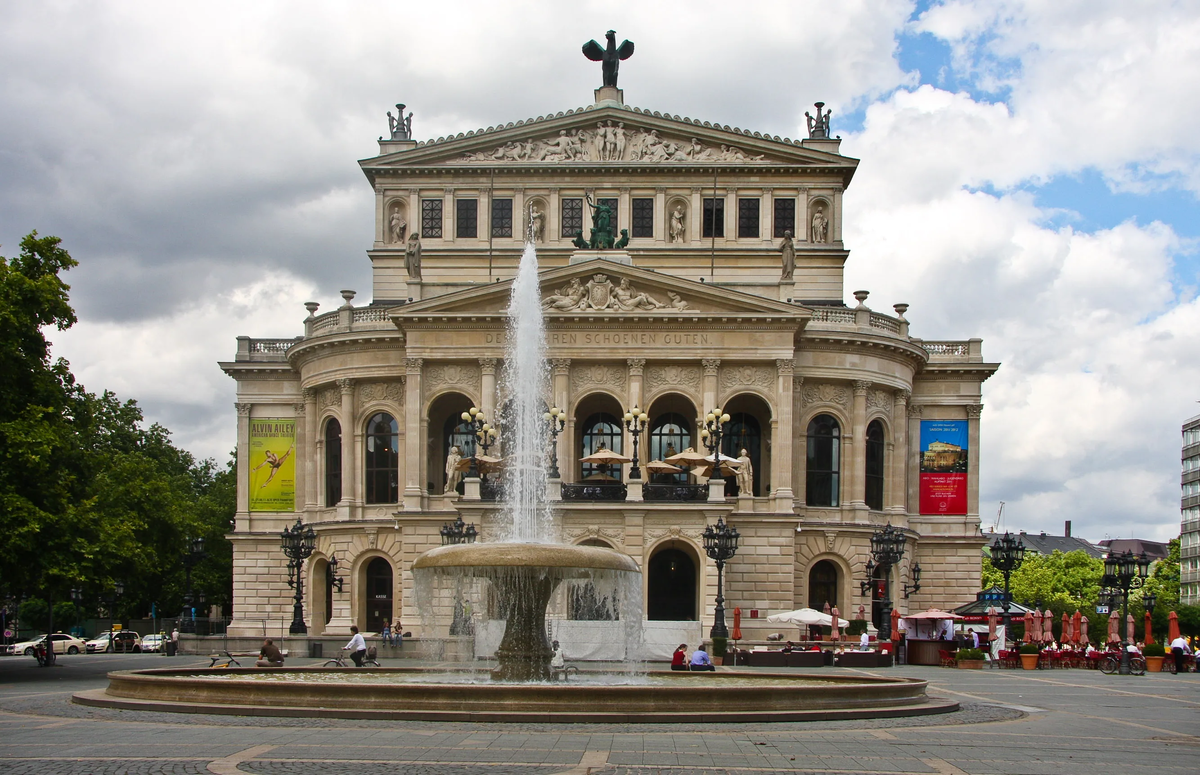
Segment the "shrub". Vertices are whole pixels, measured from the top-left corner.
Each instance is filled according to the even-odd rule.
[[[984,654],[981,650],[972,648],[967,648],[965,649],[960,649],[956,652],[955,657],[956,660],[984,660]]]
[[[1023,644],[1020,648],[1020,654],[1039,654],[1041,649],[1035,644],[1029,643],[1031,644]]]
[[[712,656],[717,657],[724,657],[727,652],[727,638],[721,637],[712,637]]]
[[[867,621],[862,619],[853,619],[855,620],[850,620],[846,630],[847,635],[857,637],[863,632],[867,630]]]
[[[1151,657],[1156,657],[1165,656],[1166,652],[1165,647],[1161,644],[1155,643],[1153,644],[1149,644],[1144,647],[1143,652],[1144,656]]]

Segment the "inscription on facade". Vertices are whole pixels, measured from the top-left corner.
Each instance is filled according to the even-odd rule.
[[[710,333],[677,332],[619,331],[617,332],[549,332],[547,336],[549,345],[573,346],[587,345],[624,346],[632,345],[652,347],[663,346],[702,346],[710,344]]]

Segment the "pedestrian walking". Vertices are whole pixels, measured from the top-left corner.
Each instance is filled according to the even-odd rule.
[[[1176,668],[1176,674],[1179,675],[1185,672],[1185,656],[1192,652],[1187,641],[1181,635],[1172,641],[1170,645]]]

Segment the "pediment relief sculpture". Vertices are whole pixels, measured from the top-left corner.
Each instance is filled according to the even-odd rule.
[[[560,131],[550,138],[510,141],[492,150],[465,154],[461,160],[468,162],[492,162],[499,161],[522,162],[616,162],[621,161],[644,162],[732,162],[763,161],[763,155],[751,155],[734,146],[726,144],[708,145],[693,137],[687,140],[662,138],[656,130],[626,129],[624,122],[610,120],[597,123],[595,129],[580,128]]]
[[[568,312],[589,311],[613,311],[617,312],[652,311],[663,309],[687,310],[690,305],[675,292],[668,292],[668,303],[664,302],[645,292],[640,292],[632,286],[627,278],[621,278],[616,285],[604,274],[597,274],[585,283],[574,277],[565,285],[543,300],[543,309],[550,311]]]

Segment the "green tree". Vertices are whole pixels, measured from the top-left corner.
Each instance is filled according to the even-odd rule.
[[[1103,560],[1091,557],[1081,549],[1065,553],[1056,550],[1050,554],[1027,553],[1021,565],[1011,573],[1010,588],[1014,601],[1031,605],[1040,603],[1043,609],[1048,607],[1058,615],[1094,607],[1100,588],[1100,580],[1103,574]],[[994,585],[1003,587],[1003,576],[991,564],[990,558],[985,556],[982,561],[982,577],[984,588]]]

